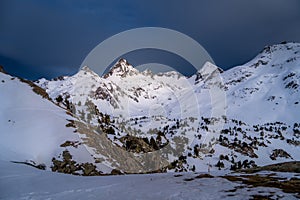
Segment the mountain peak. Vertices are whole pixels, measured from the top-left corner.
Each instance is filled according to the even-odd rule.
[[[85,72],[89,72],[92,73],[90,72],[94,73],[88,66],[85,66],[80,69]]]
[[[293,50],[291,51],[298,49],[300,46],[300,44],[299,43],[289,42],[285,42],[285,41],[278,44],[267,46],[265,46],[262,52],[263,53],[269,53],[278,51],[282,51]]]
[[[85,66],[81,68],[78,73],[73,76],[74,77],[98,77],[100,76],[87,66]]]
[[[140,72],[136,69],[130,64],[128,62],[126,59],[121,58],[110,70],[110,71],[102,77],[107,78],[111,76],[127,77],[125,76],[129,75],[133,75],[138,73]]]
[[[5,73],[3,74],[7,74],[3,67],[3,66],[0,65],[0,72]]]
[[[223,73],[223,70],[215,65],[209,62],[206,62],[202,68],[197,71],[195,81],[197,83],[201,80],[205,80],[209,77],[214,73],[216,72],[219,73]]]
[[[300,44],[298,43],[286,42],[282,42],[282,43],[269,46],[265,46],[263,50],[253,59],[246,64],[247,65],[256,68],[262,66],[273,66],[271,67],[278,66],[282,66],[286,64],[284,63],[297,63],[294,61],[299,60]]]
[[[265,57],[269,56],[273,54],[276,54],[289,51],[295,51],[293,50],[299,48],[298,44],[297,43],[293,43],[281,42],[283,43],[273,45],[269,45],[265,46],[262,50],[257,56],[257,57],[261,57],[261,56]]]

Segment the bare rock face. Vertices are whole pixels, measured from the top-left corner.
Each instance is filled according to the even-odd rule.
[[[290,155],[285,151],[282,149],[275,149],[270,156],[270,157],[272,160],[276,160],[276,158],[281,157],[288,158],[292,158],[291,155]]]
[[[6,73],[4,69],[3,66],[0,65],[0,72],[7,74]]]
[[[102,174],[103,173],[97,170],[95,165],[91,163],[85,163],[79,164],[75,162],[77,161],[72,160],[72,155],[68,152],[70,151],[66,150],[62,152],[63,160],[58,160],[55,158],[52,159],[53,166],[51,168],[53,172],[58,172],[63,173],[76,175],[91,176],[98,176]]]
[[[111,171],[111,175],[123,175],[123,174],[120,170],[114,169]]]

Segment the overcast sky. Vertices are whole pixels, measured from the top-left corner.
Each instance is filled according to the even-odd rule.
[[[247,1],[235,0],[218,1],[182,0],[111,0],[107,1],[99,0],[25,0],[0,0],[0,63],[9,73],[31,79],[36,79],[42,77],[51,78],[61,75],[76,73],[83,60],[94,47],[107,38],[122,31],[139,27],[164,27],[179,31],[191,37],[200,43],[208,52],[219,67],[226,69],[249,61],[267,45],[288,41],[300,42],[300,0],[251,0]],[[137,65],[156,62],[184,69],[188,64],[172,55],[159,51],[146,51],[142,52],[134,52],[126,56],[131,64]]]

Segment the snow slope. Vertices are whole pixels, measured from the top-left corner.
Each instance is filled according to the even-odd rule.
[[[76,141],[80,140],[79,136],[75,133],[73,128],[67,128],[66,126],[73,117],[67,114],[65,109],[59,107],[47,99],[33,92],[33,88],[26,83],[22,82],[18,79],[4,73],[0,73],[0,97],[1,101],[0,108],[0,125],[1,129],[0,152],[0,160],[13,161],[25,161],[30,162],[32,161],[36,164],[45,164],[48,168],[52,164],[51,159],[54,157],[58,157],[65,148],[59,146],[67,140]],[[70,150],[77,161],[89,161],[91,156],[84,147],[80,147],[77,149],[70,149]]]
[[[223,77],[225,84],[228,88],[227,93],[227,101],[228,106],[227,115],[236,118],[253,123],[264,123],[272,121],[278,121],[291,123],[298,121],[299,123],[300,99],[299,87],[300,83],[300,44],[296,43],[289,43],[264,47],[266,48],[256,57],[245,65],[236,67],[224,72]],[[247,111],[247,114],[241,114],[241,111]]]

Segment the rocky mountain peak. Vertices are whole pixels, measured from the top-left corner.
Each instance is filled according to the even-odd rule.
[[[211,74],[219,73],[223,73],[223,70],[215,65],[209,62],[206,62],[202,68],[197,71],[195,81],[196,85],[199,81],[203,80],[203,81],[207,79],[213,75]]]
[[[87,66],[83,66],[85,67],[82,67],[80,71],[84,72],[84,74],[95,74],[95,72]]]
[[[6,72],[3,67],[3,66],[0,65],[0,72],[7,74],[6,73]]]
[[[107,78],[113,76],[126,77],[128,75],[133,75],[138,73],[140,72],[136,69],[130,64],[128,62],[126,59],[121,58],[110,70],[110,71],[102,77]]]
[[[278,44],[267,46],[266,45],[262,51],[262,53],[266,53],[279,52],[277,51],[283,52],[291,50],[294,51],[292,50],[297,50],[300,46],[300,44],[299,43],[285,42],[285,41]]]
[[[274,45],[269,46],[265,46],[261,53],[259,54],[252,60],[247,64],[245,64],[255,68],[262,66],[269,66],[273,67],[277,66],[281,67],[287,63],[291,64],[298,60],[299,60],[300,44],[298,43],[294,43],[282,42],[282,43]]]

